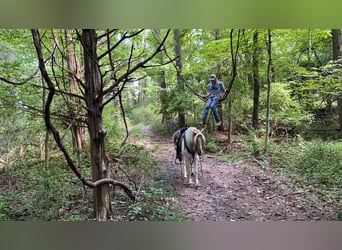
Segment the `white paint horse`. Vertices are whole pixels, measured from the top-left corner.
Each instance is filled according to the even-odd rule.
[[[188,127],[182,135],[180,139],[181,139],[181,151],[182,159],[181,163],[183,176],[185,181],[188,179],[188,183],[192,185],[192,172],[194,173],[195,181],[195,186],[199,186],[198,174],[199,172],[199,163],[200,157],[203,153],[203,145],[205,142],[205,138],[201,131],[194,127]],[[192,168],[193,165],[193,170]]]

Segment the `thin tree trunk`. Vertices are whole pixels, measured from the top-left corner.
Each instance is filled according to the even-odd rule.
[[[337,59],[341,58],[342,54],[342,40],[341,29],[332,29],[332,36],[333,54],[333,60],[337,60]]]
[[[266,129],[265,142],[264,151],[267,152],[268,150],[268,145],[270,126],[270,101],[271,83],[270,74],[272,62],[272,58],[271,41],[271,31],[272,30],[268,29],[268,37],[267,41],[268,49],[268,57],[267,76],[267,104],[266,123]]]
[[[179,89],[180,91],[184,91],[184,86],[181,78],[182,66],[181,50],[180,37],[179,31],[178,29],[174,29],[174,44],[175,54],[177,58],[176,61],[176,65],[179,71],[177,75],[177,80],[179,85]],[[186,122],[185,121],[185,117],[184,110],[181,108],[179,108],[178,111],[178,126],[181,127],[185,126]]]
[[[310,68],[311,64],[312,47],[312,32],[310,28],[308,31],[308,49],[307,60],[308,60],[307,64],[307,68]]]
[[[221,121],[221,125],[217,127],[217,131],[224,131],[224,127],[223,112],[223,104],[221,103],[218,105],[217,106],[218,111]],[[218,79],[222,79],[221,68],[221,64],[219,63],[217,63],[216,67],[216,71]],[[221,36],[220,34],[220,30],[219,29],[215,29],[214,32],[214,39],[216,40],[220,40]]]
[[[228,101],[228,138],[227,142],[228,146],[228,150],[229,152],[232,148],[232,115],[233,111],[232,113],[233,104],[232,106],[233,102],[233,97],[231,96]]]
[[[333,60],[336,60],[341,59],[342,55],[342,42],[341,29],[332,29],[332,35],[333,53]],[[340,93],[337,97],[337,106],[339,117],[339,126],[340,132],[342,135],[342,93]]]
[[[95,30],[84,29],[82,35],[84,50],[84,56],[85,84],[86,82],[85,90],[86,104],[88,112],[88,126],[91,158],[92,174],[92,178],[93,182],[102,179],[108,178],[108,161],[105,149],[105,140],[106,132],[103,125],[102,110],[102,100],[103,102],[102,89],[98,69],[97,50],[96,46],[97,42]],[[109,190],[109,184],[104,184],[94,188],[95,213],[98,221],[106,221],[110,216],[112,211],[111,208]]]
[[[259,71],[259,54],[258,37],[259,33],[256,29],[253,34],[253,49],[254,47],[253,56],[253,94],[254,92],[253,101],[252,125],[253,127],[256,131],[259,127],[259,102],[260,92]]]
[[[165,109],[165,104],[167,96],[166,89],[166,81],[165,70],[162,68],[158,70],[157,81],[160,88],[160,100],[162,115],[162,122],[164,122],[169,118]],[[157,59],[162,66],[164,63],[164,58],[162,53],[161,53],[157,55]],[[161,38],[161,36],[160,29],[157,29],[156,31],[159,41]]]
[[[44,157],[43,159],[43,155],[41,155],[41,159],[43,160],[44,158],[45,162],[47,166],[48,165],[49,155],[49,132],[47,128],[46,129],[44,143]],[[42,76],[42,84],[43,92],[42,101],[42,105],[43,115],[45,111],[46,99],[46,85],[44,80]]]

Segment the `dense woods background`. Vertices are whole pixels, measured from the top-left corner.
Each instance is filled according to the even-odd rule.
[[[341,205],[342,163],[342,108],[341,59],[342,49],[341,30],[298,29],[264,30],[211,30],[191,29],[185,30],[0,30],[0,189],[0,219],[5,220],[181,220],[185,219],[177,206],[165,199],[173,189],[158,180],[160,169],[150,151],[135,142],[145,135],[140,130],[145,125],[151,125],[154,130],[167,136],[186,124],[197,126],[204,106],[201,96],[206,93],[209,74],[215,73],[230,91],[218,107],[224,124],[216,130],[211,114],[206,132],[207,139],[206,152],[216,153],[230,161],[238,160],[248,162],[257,161],[260,166],[276,169],[296,178],[305,188]],[[217,133],[224,135],[225,141],[215,140]],[[341,219],[342,213],[338,213],[335,219]]]

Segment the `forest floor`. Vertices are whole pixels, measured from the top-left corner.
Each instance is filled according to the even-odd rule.
[[[216,154],[204,153],[202,164],[202,169],[203,177],[200,173],[200,185],[198,188],[184,184],[182,179],[180,166],[174,163],[175,153],[172,138],[168,138],[154,133],[149,126],[143,126],[142,131],[148,136],[142,142],[146,148],[156,148],[154,154],[158,162],[162,167],[162,179],[172,185],[178,195],[174,197],[183,210],[189,221],[297,221],[336,220],[336,206],[333,201],[324,201],[315,194],[308,190],[298,187],[293,180],[283,175],[280,171],[276,171],[260,167],[257,163],[252,162],[235,164],[219,160]]]

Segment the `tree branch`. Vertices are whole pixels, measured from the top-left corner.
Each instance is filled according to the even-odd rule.
[[[129,134],[126,118],[124,109],[122,101],[121,91],[118,96],[119,96],[120,110],[121,108],[122,115],[124,122],[126,133],[126,134],[125,138],[121,144],[121,147],[125,144],[128,138]]]
[[[37,68],[33,74],[29,77],[19,82],[15,82],[2,77],[0,77],[0,81],[2,81],[9,84],[16,86],[22,85],[26,83],[36,77],[37,74],[39,70],[39,67],[37,67]]]
[[[240,45],[241,30],[239,28],[238,33],[238,37],[237,39],[235,52],[234,53],[233,44],[233,35],[234,29],[231,29],[230,34],[230,50],[231,54],[232,66],[231,78],[226,91],[220,101],[221,102],[223,102],[228,96],[233,86],[233,84],[237,74],[237,58],[238,52]]]
[[[59,148],[62,152],[69,166],[76,176],[81,180],[83,184],[89,187],[94,188],[104,184],[110,184],[121,187],[126,193],[134,202],[135,198],[133,194],[128,187],[123,184],[112,179],[106,178],[98,180],[94,182],[89,181],[85,179],[85,178],[77,168],[66,149],[63,144],[60,136],[58,131],[51,122],[51,113],[50,108],[53,98],[55,94],[55,87],[53,83],[46,70],[45,63],[43,58],[41,46],[40,37],[38,30],[32,28],[31,32],[38,57],[39,64],[39,68],[41,72],[42,76],[48,85],[49,91],[44,110],[44,118],[47,129],[49,131],[53,134],[55,140]]]
[[[167,52],[167,50],[165,50],[165,53],[166,55],[172,63],[176,71],[177,75],[183,82],[189,90],[201,100],[205,102],[206,102],[207,98],[205,98],[201,95],[196,92],[191,86],[191,85],[187,83],[187,82],[182,75],[180,70],[174,61],[178,58],[177,57],[173,59],[171,57]]]
[[[125,81],[128,77],[130,75],[136,71],[138,69],[142,67],[148,62],[155,57],[158,53],[162,51],[164,47],[164,44],[170,32],[170,29],[169,29],[164,37],[162,41],[153,53],[144,60],[138,63],[133,67],[128,69],[125,74],[121,75],[116,81],[116,84],[115,84],[111,86],[103,92],[106,96],[109,92],[110,94],[116,86],[118,86],[119,83]]]
[[[140,30],[130,35],[126,35],[129,33],[127,32],[126,31],[119,41],[115,44],[114,45],[113,47],[108,50],[107,50],[102,54],[99,56],[98,55],[98,60],[100,60],[108,54],[109,54],[115,49],[125,40],[133,37],[138,35],[139,34],[145,30],[143,29]]]

